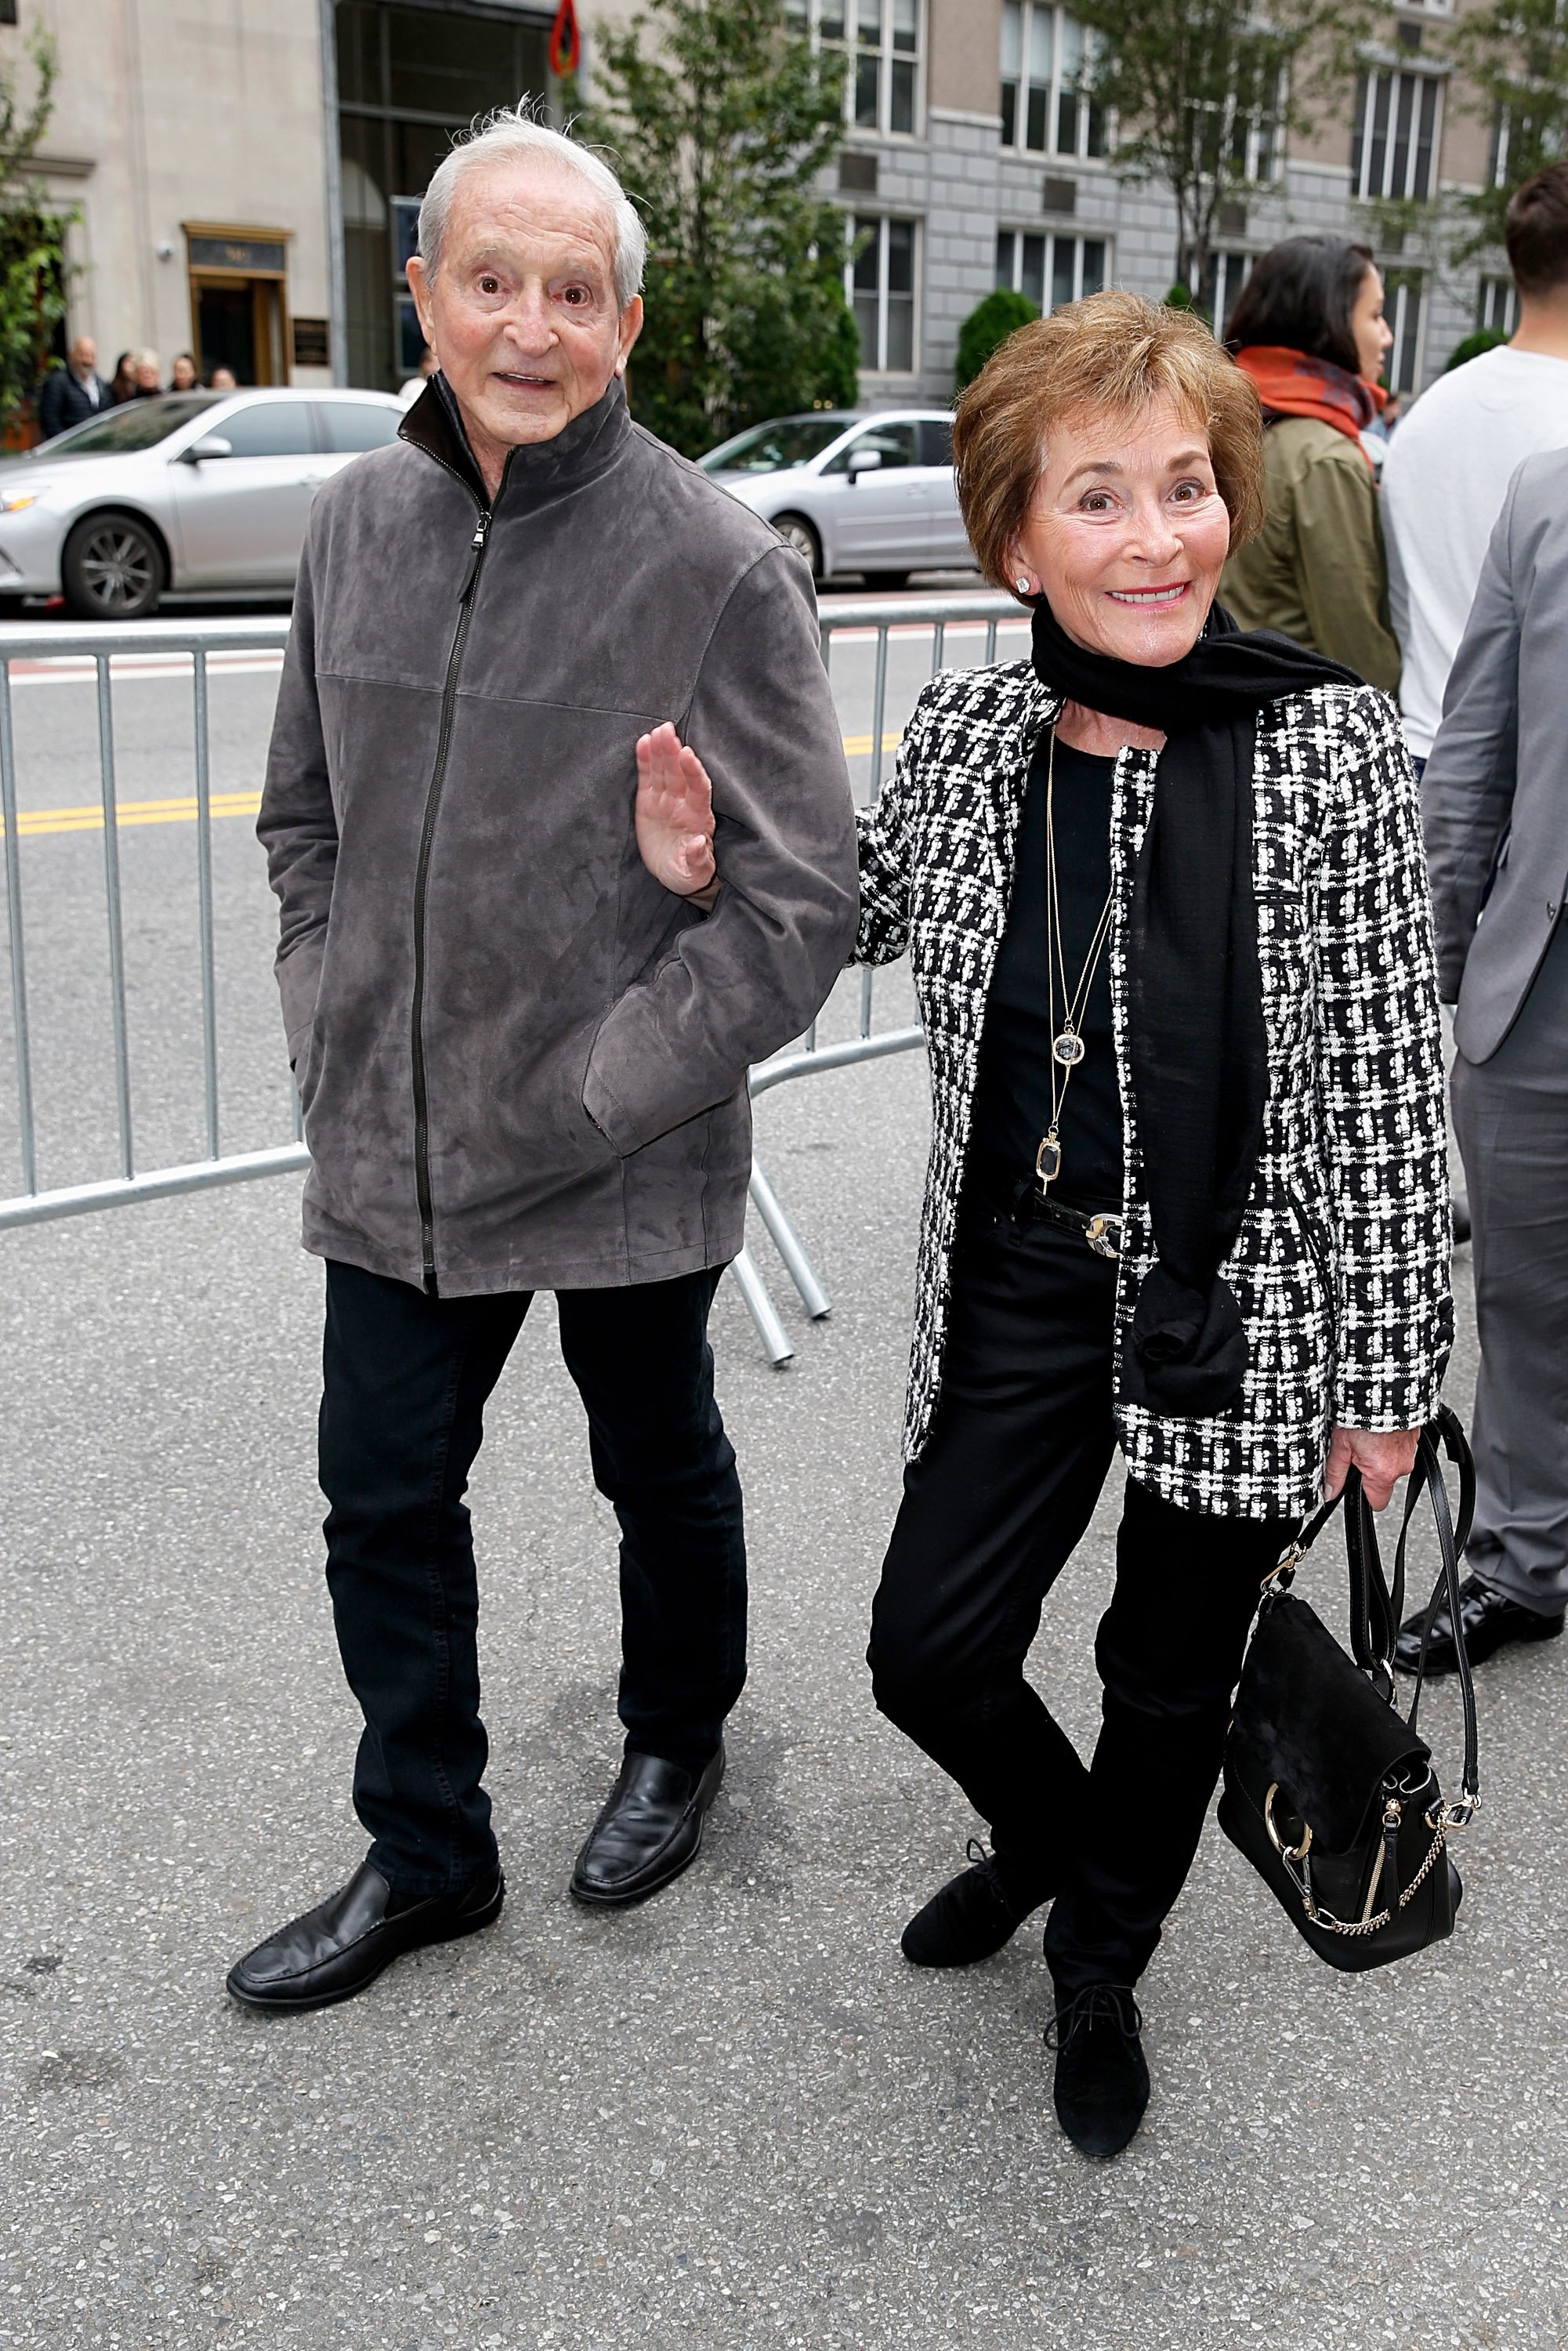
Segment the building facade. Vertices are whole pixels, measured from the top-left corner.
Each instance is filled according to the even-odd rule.
[[[222,360],[244,381],[395,385],[414,370],[421,344],[405,277],[421,193],[451,137],[487,106],[553,89],[548,57],[551,0],[14,0],[0,8],[0,55],[26,81],[28,33],[47,29],[57,42],[61,73],[40,172],[54,199],[73,208],[69,331],[93,333],[106,370],[124,348],[193,352],[204,375]],[[1115,128],[1080,90],[1082,28],[1057,0],[789,0],[796,20],[846,60],[846,142],[827,183],[846,214],[846,287],[860,329],[865,404],[947,400],[961,322],[993,285],[1017,287],[1047,309],[1107,283],[1163,296],[1176,266],[1175,208],[1159,189],[1130,182],[1117,165]],[[1457,0],[1400,0],[1341,116],[1289,144],[1254,131],[1256,188],[1228,210],[1206,301],[1223,319],[1256,254],[1294,228],[1366,229],[1370,206],[1479,185],[1490,165],[1487,127],[1458,104],[1430,33]],[[1507,280],[1452,271],[1408,238],[1380,248],[1396,337],[1390,380],[1417,391],[1478,323],[1510,324]],[[597,33],[631,15],[634,0],[579,0],[589,89]]]

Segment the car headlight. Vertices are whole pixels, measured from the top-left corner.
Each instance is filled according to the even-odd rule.
[[[0,492],[0,514],[12,514],[30,507],[38,501],[44,494],[44,486],[30,491],[6,494]]]

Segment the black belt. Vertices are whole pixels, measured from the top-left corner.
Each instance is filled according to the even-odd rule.
[[[999,1163],[986,1159],[974,1168],[978,1192],[998,1211],[1019,1222],[1043,1221],[1076,1235],[1095,1255],[1111,1260],[1119,1258],[1124,1219],[1120,1211],[1083,1211],[1053,1200],[1041,1191],[1033,1175],[1018,1177]]]

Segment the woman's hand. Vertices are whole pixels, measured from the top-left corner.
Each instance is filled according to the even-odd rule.
[[[638,785],[635,807],[635,832],[640,853],[649,872],[669,892],[711,904],[718,885],[713,852],[714,822],[710,778],[695,752],[681,745],[674,726],[666,722],[637,740]]]
[[[1374,1511],[1386,1508],[1397,1485],[1414,1468],[1420,1432],[1416,1429],[1378,1434],[1336,1426],[1332,1434],[1325,1471],[1324,1498],[1332,1500],[1343,1489],[1348,1469],[1353,1466],[1360,1472],[1366,1499]]]

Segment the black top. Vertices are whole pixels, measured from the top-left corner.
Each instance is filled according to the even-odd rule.
[[[970,1145],[975,1165],[993,1175],[1030,1176],[1051,1118],[1051,1036],[1048,984],[1046,774],[1051,736],[1045,731],[1035,753],[1019,821],[1011,900],[988,994]],[[1087,1050],[1068,1082],[1059,1129],[1062,1168],[1049,1196],[1082,1209],[1120,1211],[1123,1190],[1123,1127],[1113,1041],[1108,941],[1101,954],[1080,1029]],[[1111,886],[1110,831],[1114,761],[1057,743],[1053,796],[1058,898],[1069,983],[1075,987]],[[1059,1029],[1065,1008],[1056,1007]]]

